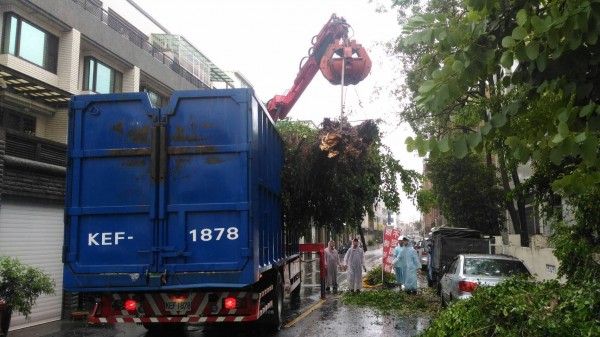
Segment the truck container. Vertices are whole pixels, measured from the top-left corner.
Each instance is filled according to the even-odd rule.
[[[79,293],[82,299],[91,300],[89,323],[139,323],[150,329],[179,326],[185,323],[247,322],[258,321],[276,329],[280,328],[283,296],[299,293],[301,276],[297,237],[283,227],[280,203],[280,178],[283,162],[283,143],[264,107],[251,89],[175,91],[167,107],[155,109],[145,93],[82,95],[71,98],[69,114],[67,179],[63,259],[65,291]]]
[[[490,253],[490,240],[484,237],[480,231],[467,228],[442,227],[433,231],[431,237],[432,244],[429,248],[428,275],[427,274],[428,286],[438,286],[443,267],[449,265],[453,258],[459,254],[470,253]]]

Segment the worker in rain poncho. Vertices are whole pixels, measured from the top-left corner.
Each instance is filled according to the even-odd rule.
[[[392,263],[395,269],[396,279],[396,285],[401,288],[402,284],[404,283],[403,272],[402,264],[400,258],[400,254],[404,248],[403,245],[403,237],[401,236],[399,237],[398,238],[398,243],[393,252],[393,256]]]
[[[332,240],[330,240],[328,246],[325,250],[325,263],[327,272],[326,273],[326,291],[330,291],[331,286],[333,288],[333,292],[337,292],[338,285],[337,282],[338,273],[337,272],[337,268],[341,266],[339,259],[338,251],[335,248],[335,242]]]
[[[358,247],[358,239],[355,238],[352,243],[352,247],[346,252],[344,259],[344,265],[347,270],[348,281],[349,285],[349,290],[352,292],[359,292],[362,287],[362,271],[366,271],[363,248]]]
[[[404,237],[403,242],[405,247],[400,254],[400,259],[402,267],[403,273],[404,285],[404,289],[407,293],[412,294],[416,294],[417,284],[417,271],[421,266],[416,250],[412,247],[412,243],[409,242],[408,238]]]

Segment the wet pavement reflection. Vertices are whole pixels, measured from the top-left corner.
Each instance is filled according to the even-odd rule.
[[[339,294],[327,293],[324,299],[321,298],[321,284],[318,254],[304,254],[302,266],[303,279],[299,296],[292,298],[287,297],[284,302],[283,313],[284,328],[277,332],[271,332],[255,324],[207,325],[188,325],[181,331],[148,332],[144,327],[130,324],[89,325],[81,321],[66,321],[54,322],[9,332],[8,337],[73,337],[77,336],[96,337],[187,337],[230,336],[234,337],[259,336],[344,336],[348,335],[397,337],[414,336],[423,331],[429,324],[429,317],[412,317],[411,318],[380,316],[370,309],[344,305],[340,302],[340,294],[348,288],[346,272],[340,271],[338,274]],[[373,247],[365,253],[366,264],[368,269],[378,266],[381,262],[382,248]],[[419,287],[426,287],[426,281],[421,273],[419,273]]]

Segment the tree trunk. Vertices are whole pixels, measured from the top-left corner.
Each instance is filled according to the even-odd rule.
[[[525,201],[523,193],[517,193],[517,201],[518,213],[520,228],[520,239],[522,247],[529,247],[529,236],[527,222],[525,207]],[[521,185],[516,168],[511,170],[513,182],[516,190]]]
[[[498,161],[501,178],[503,190],[505,195],[508,195],[511,191],[508,174],[505,161],[504,155],[501,148],[498,152]],[[507,199],[506,204],[512,224],[516,234],[520,234],[521,230],[520,218],[519,217],[513,201]]]
[[[368,248],[367,247],[365,240],[363,230],[362,232],[362,227],[359,225],[357,229],[360,236],[363,248],[363,251],[366,252]]]

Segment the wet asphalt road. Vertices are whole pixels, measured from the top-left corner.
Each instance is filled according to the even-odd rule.
[[[224,337],[275,336],[279,337],[326,336],[373,336],[400,337],[415,336],[429,325],[429,317],[413,317],[409,318],[378,316],[371,309],[344,305],[340,301],[339,294],[327,294],[323,300],[321,295],[318,254],[304,256],[302,289],[298,300],[294,301],[287,299],[284,303],[284,326],[279,332],[269,332],[251,325],[210,326],[190,325],[182,332],[173,332],[151,333],[141,326],[130,324],[89,325],[81,321],[70,321],[66,320],[39,325],[34,327],[10,331],[7,337],[156,337],[160,336],[171,337]],[[369,269],[381,263],[382,248],[372,247],[365,255],[367,268]],[[346,272],[340,272],[338,280],[341,292],[347,289]],[[426,287],[426,282],[419,273],[419,287]]]

